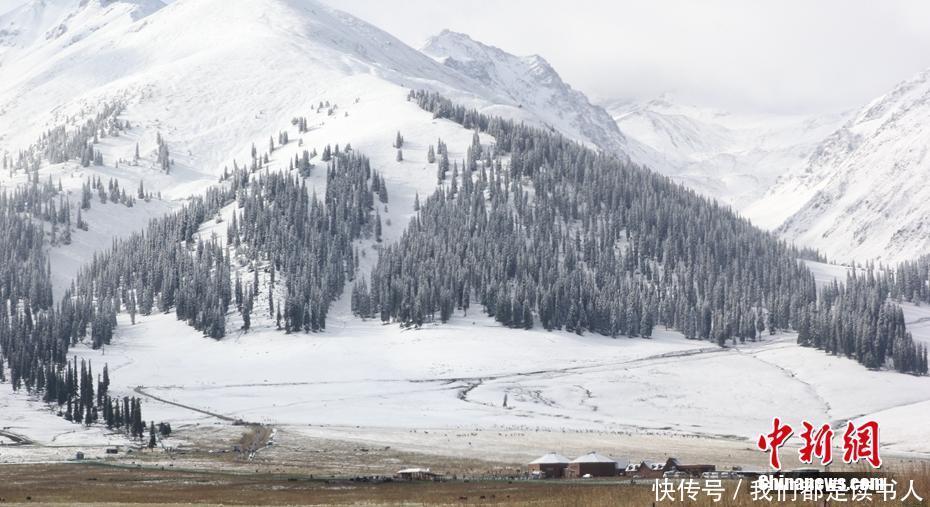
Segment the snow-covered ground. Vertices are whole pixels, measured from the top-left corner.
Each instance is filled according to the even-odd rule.
[[[930,405],[930,379],[868,370],[854,362],[796,346],[792,335],[780,335],[764,342],[724,350],[705,342],[688,341],[671,332],[659,332],[653,340],[574,335],[560,332],[509,330],[482,316],[458,317],[448,324],[408,330],[392,325],[333,317],[325,334],[286,334],[266,328],[216,341],[206,338],[167,314],[143,318],[133,327],[122,321],[114,344],[102,350],[76,349],[78,356],[110,365],[115,392],[148,396],[144,408],[146,417],[182,425],[218,421],[204,413],[299,429],[309,426],[364,428],[375,434],[406,429],[531,429],[645,433],[662,431],[715,438],[732,436],[749,439],[766,429],[775,415],[790,421],[839,422],[868,415],[877,417],[884,426],[885,449],[930,454],[930,428],[915,436],[914,429]],[[20,431],[34,440],[48,439],[48,433],[30,434],[28,426]]]
[[[851,267],[843,265],[825,263],[816,261],[804,260],[803,264],[807,266],[814,276],[818,289],[824,285],[831,283],[835,280],[842,282],[846,279]]]
[[[87,427],[72,423],[56,415],[50,407],[40,400],[22,391],[15,393],[11,392],[8,385],[4,385],[0,391],[0,463],[58,460],[73,459],[76,451],[84,451],[92,447],[98,448],[127,444],[128,440],[122,433],[112,432],[101,426]]]
[[[264,327],[245,334],[235,333],[220,341],[206,338],[169,315],[142,317],[134,327],[123,319],[113,345],[96,351],[80,346],[76,355],[111,367],[114,393],[143,396],[146,418],[171,421],[175,427],[227,424],[236,419],[265,423],[310,438],[347,439],[443,454],[475,456],[491,446],[496,456],[525,456],[548,447],[621,446],[633,455],[669,445],[667,450],[704,448],[715,456],[743,450],[779,416],[785,420],[839,423],[871,417],[881,422],[883,449],[888,455],[930,456],[930,429],[920,423],[930,416],[930,379],[868,370],[852,361],[797,346],[791,333],[725,350],[708,343],[684,340],[678,333],[660,331],[652,340],[504,329],[483,315],[458,316],[449,323],[412,330],[336,314],[324,334],[286,334]],[[4,396],[5,407],[16,406],[12,431],[42,444],[73,443],[105,445],[119,440],[96,429],[81,429],[52,415],[38,403]],[[9,448],[5,459],[48,459],[49,449]]]
[[[372,443],[402,431],[499,430],[591,432],[602,436],[616,431],[638,436],[663,432],[709,439],[751,439],[767,429],[775,415],[786,420],[841,423],[848,419],[875,417],[882,423],[884,450],[930,455],[930,429],[915,428],[930,414],[930,379],[869,370],[852,361],[796,346],[790,333],[725,350],[708,343],[686,340],[676,333],[661,331],[651,340],[504,329],[483,315],[458,316],[448,324],[406,330],[394,325],[360,321],[335,313],[325,334],[284,334],[265,327],[217,341],[205,337],[168,315],[147,316],[133,327],[122,321],[114,344],[99,352],[80,347],[78,356],[110,364],[116,392],[146,395],[145,416],[178,424],[209,422],[208,413],[338,439],[342,427],[349,438],[362,431]]]
[[[913,336],[915,340],[921,341],[930,344],[930,305],[925,304],[917,305],[909,303],[900,303],[904,312],[906,325],[908,330]]]
[[[75,353],[98,364],[109,363],[115,393],[146,396],[145,417],[180,425],[226,422],[223,418],[265,423],[313,436],[360,438],[368,442],[417,443],[412,431],[535,431],[550,434],[549,440],[557,443],[559,432],[591,434],[592,443],[618,432],[632,437],[659,434],[704,439],[712,446],[729,439],[748,441],[767,429],[774,415],[785,420],[840,423],[848,419],[875,418],[882,424],[884,450],[930,456],[930,428],[920,425],[930,414],[930,379],[867,369],[855,362],[797,346],[793,334],[781,334],[731,349],[682,338],[678,333],[658,330],[653,340],[506,329],[473,309],[469,316],[457,315],[447,324],[410,329],[352,318],[344,300],[333,306],[325,333],[288,335],[274,329],[270,319],[256,311],[255,328],[247,333],[232,331],[220,342],[204,337],[169,314],[141,317],[133,327],[123,315],[113,344],[99,351],[78,346]],[[844,272],[844,268],[809,262],[821,281]],[[930,310],[908,305],[908,321],[919,322]],[[31,433],[21,425],[19,432],[38,442],[49,439],[50,432]],[[208,224],[201,233],[208,234],[222,227]],[[32,417],[54,418],[37,410]],[[496,444],[507,449],[506,437]]]

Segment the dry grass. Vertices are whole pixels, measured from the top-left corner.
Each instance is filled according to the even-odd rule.
[[[272,433],[270,427],[259,425],[252,425],[242,435],[238,441],[240,452],[247,454],[254,452],[266,446]]]
[[[547,481],[442,482],[368,484],[342,480],[314,480],[307,477],[266,474],[132,468],[93,465],[62,464],[58,465],[12,465],[0,467],[0,500],[9,504],[111,505],[134,504],[161,505],[415,505],[530,505],[547,507],[652,505],[655,499],[650,485],[631,485],[627,482]],[[930,465],[916,465],[904,470],[892,471],[893,477],[906,485],[908,479],[914,479],[917,490],[923,497],[930,497]],[[765,504],[752,502],[744,483],[743,491],[734,501],[728,493],[719,504],[706,497],[687,505],[729,507]],[[777,505],[812,505],[804,502],[789,502]],[[919,505],[897,501],[888,505]],[[871,502],[860,505],[873,505],[880,502]],[[661,505],[675,505],[669,501]]]

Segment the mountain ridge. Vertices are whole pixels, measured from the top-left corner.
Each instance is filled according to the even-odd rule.
[[[413,48],[367,22],[312,0],[250,0],[231,4],[218,0],[177,0],[138,20],[132,17],[137,2],[56,0],[53,7],[68,7],[49,26],[68,20],[67,33],[86,35],[76,40],[40,39],[8,59],[0,79],[0,152],[8,161],[47,132],[63,125],[74,128],[106,104],[118,102],[125,108],[120,117],[131,122],[132,128],[95,146],[105,159],[102,166],[83,167],[72,162],[42,168],[72,192],[79,192],[87,177],[116,178],[124,188],[144,187],[165,199],[158,206],[142,205],[130,211],[136,218],[117,225],[93,210],[86,213],[92,232],[77,234],[74,243],[106,243],[207,189],[229,168],[251,161],[250,145],[268,146],[269,139],[301,116],[308,122],[298,141],[276,154],[302,149],[322,151],[326,145],[351,145],[391,170],[385,173],[395,197],[408,204],[432,191],[436,184],[435,169],[426,165],[426,147],[440,138],[450,146],[450,159],[463,164],[472,133],[445,125],[406,100],[411,88],[438,91],[466,107],[552,129],[551,118],[537,113],[542,108],[521,107],[501,90],[487,86]],[[64,288],[86,256],[70,247],[53,251],[56,266],[68,266],[55,274],[56,291]],[[398,130],[411,141],[403,148],[410,160],[397,161],[397,149],[389,147]],[[384,217],[402,225],[408,221],[412,210],[396,205]],[[156,159],[163,142],[170,148],[170,174]],[[0,185],[24,180],[22,173],[8,175],[0,173]],[[596,146],[579,131],[562,133],[586,144]],[[385,227],[385,239],[393,238],[395,228]],[[530,60],[543,71],[541,60]]]
[[[811,245],[824,251],[828,256],[846,261],[853,259],[903,260],[930,253],[930,225],[925,218],[930,211],[930,193],[914,183],[923,179],[930,166],[927,147],[930,142],[930,130],[925,125],[930,113],[930,68],[896,85],[893,89],[864,106],[841,127],[822,141],[812,153],[806,164],[781,178],[777,185],[755,206],[755,213],[769,212],[779,203],[792,203],[777,232],[790,240]]]
[[[565,131],[565,135],[603,149],[615,150],[620,133],[603,111],[595,129],[576,128],[547,111],[548,104],[526,104],[494,83],[484,83],[409,46],[373,25],[313,0],[252,0],[232,4],[210,0],[179,0],[165,6],[158,0],[57,0],[52,6],[71,12],[61,14],[56,22],[41,21],[49,26],[66,26],[67,43],[42,38],[22,43],[3,60],[8,76],[0,79],[0,118],[35,128],[0,129],[0,144],[11,150],[29,144],[42,130],[94,103],[117,97],[133,102],[154,101],[153,110],[170,108],[168,97],[188,92],[179,102],[209,101],[208,87],[213,85],[215,93],[237,98],[236,89],[275,88],[282,95],[294,95],[289,104],[277,97],[273,107],[258,108],[253,97],[245,97],[240,107],[230,107],[227,101],[205,109],[205,116],[247,119],[247,110],[272,109],[280,119],[311,102],[311,98],[341,79],[384,81],[383,86],[434,89],[470,107]],[[526,82],[531,93],[553,83],[571,90],[544,60],[532,58],[537,78]],[[563,109],[558,113],[584,119],[595,107],[575,90],[571,105],[584,108],[581,112]],[[214,169],[230,157],[214,153],[203,161]],[[78,74],[75,69],[82,68],[81,79],[63,83],[59,76]],[[257,50],[264,46],[275,48],[269,56]],[[36,97],[57,97],[55,106]],[[239,143],[223,143],[227,151],[248,138],[242,136]],[[160,121],[181,123],[177,117]],[[46,5],[41,0],[24,5]],[[234,88],[226,82],[237,82],[240,86]],[[247,75],[246,70],[266,77]]]
[[[629,152],[628,141],[604,109],[591,103],[585,95],[565,83],[550,63],[540,55],[516,56],[496,47],[479,42],[467,35],[446,29],[428,39],[421,50],[446,66],[501,92],[520,109],[531,108],[548,126],[576,139],[585,139],[599,149],[624,154]]]

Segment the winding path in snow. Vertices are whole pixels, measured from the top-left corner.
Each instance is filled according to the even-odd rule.
[[[33,445],[36,443],[28,437],[24,435],[0,429],[0,436],[1,436],[12,441],[12,444],[5,444],[8,445]]]
[[[768,346],[764,346],[759,349],[745,351],[737,347],[732,348],[738,353],[747,355],[753,359],[775,368],[785,375],[789,380],[800,383],[822,406],[825,414],[829,417],[831,414],[832,408],[829,402],[819,393],[814,385],[797,377],[797,373],[779,364],[760,358],[757,353],[770,350],[773,348]],[[846,422],[836,420],[832,422],[832,426],[838,427]]]

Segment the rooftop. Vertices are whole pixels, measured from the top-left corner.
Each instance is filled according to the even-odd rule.
[[[539,458],[530,462],[530,464],[567,464],[571,461],[566,457],[555,452],[551,452]]]

